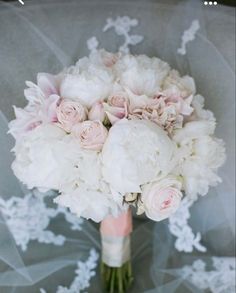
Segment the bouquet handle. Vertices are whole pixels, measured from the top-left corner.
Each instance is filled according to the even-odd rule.
[[[105,219],[101,222],[100,230],[102,243],[102,257],[101,272],[105,291],[111,293],[125,293],[130,286],[133,279],[132,275],[131,258],[131,254],[130,235],[132,231],[132,215],[130,209],[125,212],[121,213],[118,217],[114,217],[110,216]]]

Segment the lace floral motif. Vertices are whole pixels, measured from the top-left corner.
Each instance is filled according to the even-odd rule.
[[[204,290],[208,289],[214,293],[231,293],[235,292],[235,258],[225,257],[212,257],[212,264],[211,269],[206,270],[207,264],[203,261],[199,259],[195,261],[191,266],[185,266],[180,270],[180,274],[191,282],[197,287]]]
[[[114,28],[116,34],[124,37],[124,44],[119,47],[119,51],[126,53],[129,53],[129,46],[132,45],[136,45],[141,42],[142,42],[144,36],[132,34],[131,36],[130,32],[131,28],[137,26],[138,24],[138,20],[136,19],[132,19],[127,16],[123,16],[123,17],[118,16],[115,20],[111,18],[108,18],[106,24],[103,29],[103,33],[110,29]]]
[[[118,16],[115,20],[111,18],[107,18],[106,24],[103,29],[103,33],[110,29],[114,27],[115,33],[119,36],[123,36],[124,38],[124,42],[118,49],[120,52],[129,53],[130,49],[129,48],[130,45],[136,45],[141,42],[142,42],[143,38],[143,36],[139,35],[131,35],[130,32],[131,28],[137,26],[138,24],[138,20],[136,19],[132,19],[127,16],[123,16],[123,17]],[[99,43],[96,37],[94,36],[87,40],[87,46],[90,52],[93,52],[97,50]]]
[[[185,30],[182,36],[182,41],[181,46],[177,51],[179,54],[184,55],[186,54],[186,47],[187,43],[194,40],[197,32],[199,30],[200,26],[200,25],[198,20],[194,20],[189,28],[190,29]]]
[[[81,230],[83,221],[70,213],[66,209],[56,205],[50,208],[45,204],[45,199],[52,195],[52,193],[43,194],[36,190],[35,190],[23,197],[13,197],[6,201],[2,198],[0,198],[0,210],[16,242],[16,244],[20,246],[23,251],[27,250],[28,243],[32,240],[36,240],[41,243],[51,243],[55,245],[63,245],[66,238],[62,235],[56,235],[51,231],[47,229],[51,220],[60,214],[64,215],[66,221],[69,223],[72,230]]]
[[[99,43],[96,37],[94,36],[90,38],[87,40],[87,46],[90,52],[92,52],[96,51],[99,44]]]
[[[96,249],[90,249],[90,254],[88,258],[85,262],[79,261],[77,264],[77,268],[75,271],[76,276],[69,288],[61,286],[58,287],[56,293],[79,293],[90,286],[90,281],[92,277],[96,275],[95,268],[97,267],[97,263],[99,256],[99,254],[94,250]],[[47,292],[43,289],[39,289],[41,293],[45,293]]]
[[[195,200],[192,200],[186,197],[182,200],[182,202],[180,208],[178,209],[176,213],[169,218],[169,227],[170,231],[173,235],[177,237],[176,241],[175,242],[175,248],[179,251],[183,251],[188,253],[192,252],[194,248],[198,250],[198,251],[205,252],[206,248],[200,243],[201,239],[201,234],[199,233],[198,232],[195,236],[194,234],[191,227],[189,226],[188,221],[190,217],[190,213],[189,210]]]

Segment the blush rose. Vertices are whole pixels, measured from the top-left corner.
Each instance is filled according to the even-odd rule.
[[[183,195],[182,196],[181,188],[182,184],[180,180],[173,176],[169,176],[159,181],[148,184],[144,187],[142,192],[141,199],[143,206],[144,211],[149,218],[156,221],[160,221],[165,219],[169,217],[174,213],[175,213],[179,206]]]
[[[83,105],[78,102],[69,100],[67,99],[63,99],[56,110],[57,114],[57,118],[60,125],[65,131],[70,132],[71,132],[73,126],[78,123],[83,122],[87,117],[87,110]]]
[[[76,138],[78,138],[80,142],[81,147],[85,149],[97,151],[101,151],[101,149],[102,149],[108,134],[108,131],[101,122],[102,121],[95,120],[97,121],[85,121],[77,125],[73,128],[73,132]]]

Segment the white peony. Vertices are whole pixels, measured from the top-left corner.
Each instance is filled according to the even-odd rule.
[[[173,94],[178,94],[180,97],[185,98],[190,96],[191,95],[195,94],[196,90],[194,79],[189,76],[185,76],[181,77],[179,74],[179,72],[175,70],[171,70],[168,75],[164,81],[163,86],[163,92],[170,95]]]
[[[174,139],[178,142],[179,146],[178,150],[179,156],[179,164],[175,172],[183,177],[184,182],[183,182],[185,191],[188,196],[195,198],[198,194],[203,195],[207,194],[210,185],[211,187],[222,181],[216,173],[217,168],[223,164],[225,160],[225,150],[223,141],[219,139],[212,137],[215,123],[212,121],[205,120],[197,121],[187,123],[182,130],[177,130]]]
[[[167,75],[170,69],[169,65],[159,59],[154,57],[150,58],[144,55],[136,56],[129,55],[125,55],[120,58],[114,66],[118,75],[120,79],[120,84],[125,87],[129,88],[134,94],[139,95],[144,94],[151,97],[158,94],[164,79]]]
[[[187,142],[198,138],[204,136],[212,135],[214,133],[215,129],[215,122],[213,121],[204,120],[200,120],[198,121],[192,121],[185,124],[183,128],[179,129],[178,129],[174,132],[174,136],[173,139],[178,143],[182,144],[185,142]]]
[[[87,219],[91,219],[96,222],[99,222],[109,215],[117,216],[120,212],[126,208],[125,206],[119,205],[114,201],[111,194],[107,192],[96,190],[89,188],[87,184],[82,184],[72,191],[68,193],[63,193],[57,197],[54,201],[59,204],[66,207],[70,208],[71,212],[76,214],[78,217],[82,217]]]
[[[79,102],[83,105],[89,108],[96,102],[103,100],[108,96],[112,88],[114,78],[112,70],[105,66],[101,66],[100,64],[94,64],[90,62],[89,58],[83,58],[78,61],[75,67],[71,68],[62,81],[60,89],[61,94],[64,98],[68,98]]]
[[[30,132],[25,136],[18,142],[16,144],[13,150],[14,150],[16,158],[12,165],[12,168],[16,176],[30,189],[36,187],[44,189],[58,189],[62,178],[61,166],[56,156],[56,153],[59,145],[58,145],[65,135],[65,132],[56,126],[48,124],[44,124],[39,126]]]
[[[101,66],[111,67],[110,68],[118,61],[119,57],[120,59],[121,54],[120,52],[116,53],[107,52],[107,51],[103,49],[99,49],[101,50],[92,51],[89,57],[90,62],[94,64],[98,64]]]
[[[101,189],[101,156],[96,152],[82,149],[79,142],[76,138],[71,135],[67,135],[63,141],[63,149],[61,149],[61,154],[63,154],[64,161],[66,162],[67,166],[65,170],[66,174],[60,185],[59,191],[69,192],[73,190],[82,183],[87,185],[89,189],[90,188]]]
[[[140,120],[129,120],[123,119],[116,123],[110,130],[102,151],[103,174],[104,178],[111,186],[115,190],[120,193],[141,192],[140,185],[147,183],[167,174],[173,166],[172,161],[175,149],[175,145],[166,134],[166,132],[152,122]]]
[[[215,118],[213,112],[212,112],[209,110],[204,109],[204,102],[205,100],[203,96],[199,95],[195,95],[192,102],[192,105],[194,109],[194,113],[192,115],[191,119],[194,120],[207,120],[215,122]]]
[[[101,175],[101,165],[100,158],[96,152],[81,150],[79,143],[72,135],[66,135],[65,132],[56,126],[48,124],[49,125],[41,125],[36,128],[16,144],[14,151],[16,155],[16,158],[12,165],[13,170],[16,176],[30,188],[37,187],[41,189],[73,190],[76,186],[82,182],[90,186],[99,188]]]

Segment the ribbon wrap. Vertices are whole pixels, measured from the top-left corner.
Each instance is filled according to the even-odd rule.
[[[120,267],[129,260],[131,256],[130,241],[130,234],[132,231],[132,216],[130,208],[128,211],[121,213],[117,218],[110,216],[108,217],[101,222],[100,231],[101,235],[102,247],[102,261],[110,267]]]

